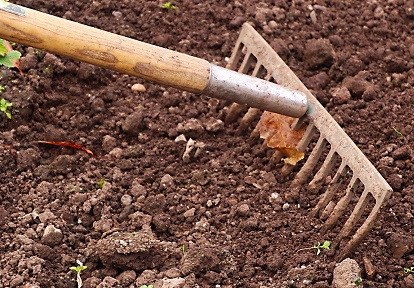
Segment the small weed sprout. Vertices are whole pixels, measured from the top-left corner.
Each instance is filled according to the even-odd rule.
[[[163,4],[162,3],[161,8],[168,10],[174,10],[178,7],[176,5],[170,2],[167,2]]]
[[[304,248],[297,250],[297,252],[301,251],[306,250],[316,249],[317,250],[316,255],[319,255],[323,249],[329,250],[330,248],[330,241],[325,241],[321,246],[319,241],[318,244],[311,247],[305,248]]]
[[[392,127],[395,133],[399,136],[404,136],[401,132],[394,127]]]
[[[153,288],[153,285],[151,284],[149,285],[143,285],[139,287],[141,288]]]
[[[4,91],[5,91],[6,88],[4,86],[0,85],[0,93]]]
[[[414,266],[408,268],[404,268],[404,273],[406,274],[410,274],[414,272]]]
[[[74,266],[70,267],[70,270],[72,270],[76,272],[77,274],[76,279],[78,286],[78,288],[81,288],[82,286],[81,272],[86,269],[87,269],[87,266],[83,265],[84,264],[80,261],[78,260],[76,261],[78,265],[79,266]]]
[[[21,55],[21,53],[17,51],[12,50],[11,52],[10,49],[10,43],[2,39],[0,39],[0,66],[2,65],[8,67],[18,67],[21,72],[20,67],[15,65],[16,60],[20,59]],[[11,113],[7,111],[8,107],[10,107],[14,104],[7,102],[3,97],[0,101],[0,111],[4,113],[8,119],[11,119]],[[5,89],[6,88],[0,85],[0,93],[4,91]]]
[[[184,243],[181,247],[181,250],[183,256],[185,253],[185,246]]]
[[[11,119],[11,113],[7,111],[8,107],[12,107],[10,106],[14,105],[3,98],[0,101],[0,111],[4,113],[8,119]]]
[[[362,283],[362,278],[361,277],[357,277],[354,281],[354,283],[356,286],[360,286]]]
[[[103,178],[99,180],[97,184],[100,189],[102,189],[104,185],[105,181],[105,179]]]
[[[3,65],[7,67],[13,67],[15,66],[13,62],[13,60],[17,60],[20,59],[21,55],[21,53],[17,51],[12,51],[8,52],[8,50],[5,44],[3,39],[0,39],[0,65]]]

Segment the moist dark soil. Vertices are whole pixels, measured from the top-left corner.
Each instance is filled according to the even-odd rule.
[[[281,163],[272,162],[273,150],[249,135],[255,124],[243,136],[238,133],[238,122],[224,124],[227,108],[223,103],[215,99],[176,90],[17,44],[15,48],[22,53],[21,67],[26,74],[23,78],[16,69],[1,68],[0,83],[5,89],[0,96],[13,103],[11,120],[0,114],[0,252],[0,287],[77,287],[75,272],[69,269],[80,261],[89,268],[81,272],[84,287],[137,287],[151,283],[158,287],[331,287],[336,262],[333,250],[324,250],[317,256],[314,250],[296,251],[336,237],[340,224],[323,236],[318,230],[322,220],[308,217],[321,192],[308,194],[305,189],[292,197],[288,187],[293,175],[281,176]],[[352,256],[362,268],[362,287],[414,287],[414,277],[403,269],[414,266],[413,174],[414,40],[414,2],[401,0],[339,1],[286,1],[272,0],[261,2],[251,0],[229,1],[175,1],[176,9],[162,9],[163,1],[100,0],[92,1],[68,0],[54,1],[14,1],[15,3],[57,16],[205,59],[220,66],[225,66],[244,22],[249,22],[282,57],[386,179],[394,190],[371,232]],[[81,150],[39,143],[35,141],[65,141],[80,144],[94,153],[96,158]],[[190,137],[194,141],[195,149],[183,158]],[[138,92],[135,84],[141,84],[147,89]]]

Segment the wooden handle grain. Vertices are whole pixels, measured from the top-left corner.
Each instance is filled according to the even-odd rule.
[[[210,65],[208,61],[145,43],[101,30],[40,12],[27,8],[12,4],[25,12],[25,16],[21,16],[8,12],[0,10],[0,38],[47,51],[117,71],[168,86],[195,93],[201,93],[208,84],[210,75]]]

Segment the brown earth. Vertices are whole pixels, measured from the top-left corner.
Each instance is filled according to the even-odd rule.
[[[11,120],[0,114],[0,226],[1,232],[0,287],[77,287],[75,273],[68,269],[79,260],[89,267],[81,273],[85,287],[139,287],[144,284],[157,283],[155,287],[161,287],[163,278],[186,282],[180,287],[330,287],[336,262],[331,252],[296,251],[330,239],[336,230],[321,236],[315,228],[319,220],[308,218],[309,211],[317,202],[316,195],[300,194],[290,200],[275,196],[284,195],[288,186],[280,173],[280,165],[271,162],[272,150],[263,147],[262,143],[236,134],[238,124],[221,125],[226,111],[218,101],[145,82],[138,79],[17,45],[23,56],[21,65],[26,74],[24,78],[16,71],[2,68],[0,82],[6,89],[0,96],[13,103]],[[249,21],[286,61],[383,175],[395,190],[371,233],[353,256],[362,269],[363,287],[414,287],[414,277],[403,273],[404,268],[414,266],[413,208],[414,204],[413,158],[414,50],[414,2],[401,0],[339,1],[263,1],[176,1],[177,9],[168,11],[161,8],[162,1],[98,0],[94,1],[64,0],[58,1],[13,1],[28,7],[143,41],[199,57],[224,67],[244,21]],[[81,151],[35,143],[36,140],[74,141],[93,151],[99,157],[95,158]],[[174,141],[180,135],[194,139],[199,152],[182,161],[186,141]],[[136,83],[144,84],[146,92],[135,92],[130,89]]]

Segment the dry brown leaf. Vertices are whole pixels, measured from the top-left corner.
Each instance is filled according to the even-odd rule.
[[[292,165],[296,165],[296,163],[304,158],[304,153],[297,150],[296,146],[302,138],[305,131],[305,126],[298,130],[292,130],[291,125],[297,119],[294,118],[274,113],[265,111],[262,115],[258,126],[261,138],[264,139],[268,147],[273,148],[284,154],[287,158],[283,159],[284,162]]]

